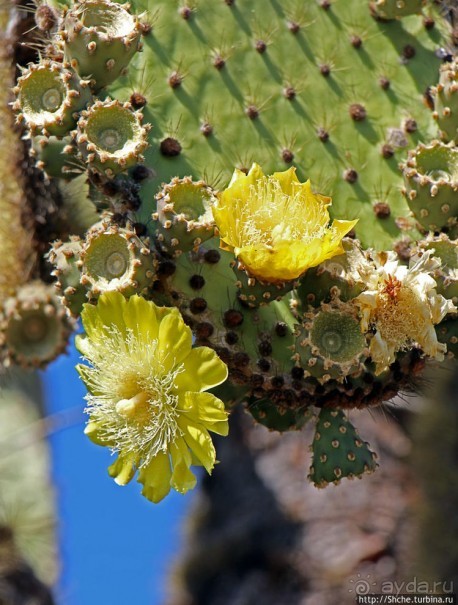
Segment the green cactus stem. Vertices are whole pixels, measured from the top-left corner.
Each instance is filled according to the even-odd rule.
[[[61,33],[64,43],[65,56],[70,60],[73,67],[82,77],[91,79],[92,88],[96,91],[116,80],[125,70],[135,53],[140,49],[141,25],[137,18],[129,13],[125,6],[105,0],[84,0],[76,3],[64,16],[64,28]]]
[[[19,289],[15,296],[6,300],[4,304],[0,319],[0,347],[3,364],[7,367],[13,363],[26,368],[43,367],[65,351],[71,333],[75,326],[67,317],[64,309],[53,292],[53,288],[38,281],[31,281]]]
[[[426,5],[426,0],[375,0],[374,2],[370,2],[370,10],[375,17],[384,20],[392,20],[415,14],[419,14]]]
[[[122,104],[117,101],[108,99],[103,102],[98,100],[84,112],[78,122],[78,129],[74,134],[82,157],[87,163],[89,170],[98,172],[110,178],[143,160],[142,152],[147,148],[146,135],[150,127],[149,125],[142,126],[142,113],[133,111],[129,103]]]
[[[456,229],[456,225],[458,213],[458,151],[451,143],[447,145],[436,140],[426,145],[421,143],[413,150],[409,152],[407,161],[402,165],[405,182],[404,194],[410,209],[418,223],[426,230],[435,231],[440,231],[447,227],[452,235]]]
[[[214,222],[211,210],[211,204],[214,198],[214,192],[205,182],[201,181],[194,182],[191,177],[180,178],[176,177],[168,184],[164,186],[156,196],[157,204],[157,211],[152,214],[154,235],[160,249],[170,255],[175,256],[191,250],[210,238],[214,236]]]
[[[355,478],[374,471],[377,465],[376,456],[369,448],[369,444],[361,440],[355,428],[342,411],[323,408],[319,414],[312,446],[313,458],[309,478],[319,488],[325,487],[330,483],[338,484],[342,478]]]
[[[17,115],[17,122],[25,122],[32,134],[41,133],[45,135],[64,136],[76,125],[74,114],[84,108],[90,102],[91,94],[88,81],[80,79],[67,64],[45,60],[37,65],[31,64],[22,74],[13,90],[17,98],[12,106]]]
[[[441,131],[442,138],[447,141],[456,141],[458,136],[458,65],[456,59],[451,62],[444,63],[441,67],[439,82],[436,86],[431,88],[431,93],[434,100],[434,108],[433,117],[436,121]]]
[[[80,255],[80,259],[77,264],[81,271],[81,283],[88,291],[87,296],[89,300],[95,300],[104,291],[118,291],[127,297],[136,293],[141,294],[152,283],[155,275],[155,262],[152,253],[132,230],[120,228],[103,221],[101,225],[93,228],[88,234]]]

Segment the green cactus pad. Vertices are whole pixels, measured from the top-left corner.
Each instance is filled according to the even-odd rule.
[[[426,230],[439,231],[445,228],[450,229],[451,233],[455,232],[458,213],[458,150],[451,144],[447,145],[436,140],[426,145],[421,142],[416,149],[410,151],[406,163],[402,165],[406,187],[404,192],[409,206],[417,222]]]
[[[97,299],[102,292],[116,290],[127,296],[142,293],[153,282],[155,274],[155,263],[152,253],[135,233],[136,232],[103,222],[101,226],[94,227],[88,234],[80,255],[81,259],[78,264],[81,269],[81,284],[88,289],[88,299]]]
[[[90,78],[94,90],[98,90],[117,79],[124,71],[134,55],[140,48],[141,26],[137,18],[129,13],[122,5],[105,0],[84,0],[75,3],[73,7],[67,11],[64,17],[64,28],[61,33],[64,43],[65,56],[70,60],[73,67],[82,77]]]
[[[48,286],[38,281],[32,281],[20,288],[14,297],[9,298],[4,303],[0,318],[0,353],[4,367],[13,363],[26,368],[43,367],[65,351],[71,333],[75,326],[72,321],[67,318],[65,311],[54,294],[52,286]]]
[[[161,250],[172,256],[177,256],[183,252],[187,252],[214,236],[214,222],[210,204],[214,198],[214,192],[202,181],[195,182],[189,177],[180,178],[176,177],[168,184],[164,186],[156,196],[157,204],[157,211],[152,215],[153,220],[152,229],[156,240]]]
[[[415,14],[419,14],[426,5],[426,0],[375,0],[374,2],[370,2],[370,8],[373,15],[378,18],[385,20],[390,20]]]
[[[309,402],[305,403],[303,407],[289,408],[285,402],[280,404],[272,402],[270,399],[257,399],[251,396],[246,403],[246,409],[258,423],[271,430],[282,432],[293,430],[301,430],[305,425],[313,416],[312,407]]]
[[[119,173],[124,171],[143,160],[142,152],[147,148],[146,135],[150,127],[141,125],[143,115],[139,112],[134,112],[129,102],[123,104],[109,99],[103,102],[97,101],[87,111],[83,111],[78,123],[78,129],[75,136],[81,155],[87,163],[89,170],[98,172],[108,177],[112,177]]]
[[[319,488],[325,487],[330,483],[338,484],[343,477],[349,478],[360,477],[364,474],[373,472],[377,466],[375,454],[369,448],[369,444],[361,440],[355,428],[342,411],[323,408],[320,412],[317,423],[312,447],[313,457],[309,478]]]
[[[458,137],[458,65],[456,59],[451,62],[448,62],[441,66],[439,82],[437,86],[431,88],[431,93],[434,99],[434,111],[433,116],[437,123],[441,131],[443,138],[447,141],[456,141]]]
[[[13,90],[17,98],[12,106],[17,115],[17,122],[25,122],[32,134],[41,133],[46,135],[65,136],[76,124],[74,114],[84,108],[91,99],[91,93],[88,81],[80,79],[67,64],[46,60],[37,65],[31,64],[22,74]]]
[[[175,2],[157,0],[154,27],[144,39],[144,52],[138,53],[127,77],[112,84],[109,93],[123,101],[140,92],[146,101],[144,108],[145,120],[153,124],[144,161],[157,173],[143,188],[144,222],[153,210],[151,206],[158,187],[175,176],[191,175],[218,189],[227,184],[235,167],[245,170],[256,160],[267,175],[295,164],[300,181],[310,178],[315,191],[333,197],[332,217],[346,219],[360,218],[355,230],[364,245],[386,250],[399,235],[398,221],[405,218],[409,211],[399,191],[403,180],[397,164],[408,148],[438,132],[430,111],[423,103],[423,92],[436,81],[440,59],[434,54],[439,44],[447,45],[442,20],[433,31],[425,29],[420,15],[384,23],[372,19],[367,3],[356,0],[332,3],[329,10],[323,10],[318,2],[266,1],[245,0],[233,3],[211,0],[200,0],[185,20]],[[380,218],[375,210],[381,202],[390,209]],[[141,10],[140,0],[135,0],[133,7]],[[262,53],[258,41],[266,43]]]
[[[447,345],[447,353],[449,357],[458,357],[458,322],[456,318],[447,319],[434,327],[439,341]]]

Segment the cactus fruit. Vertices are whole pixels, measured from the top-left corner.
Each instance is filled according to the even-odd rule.
[[[323,303],[322,308],[305,314],[305,320],[296,335],[296,343],[295,350],[297,359],[308,375],[314,376],[320,382],[326,382],[331,378],[341,381],[351,374],[360,374],[363,369],[363,362],[369,355],[366,340],[360,326],[361,321],[356,306],[349,303],[344,303],[329,305]]]
[[[35,367],[43,367],[65,351],[71,333],[75,326],[67,318],[64,310],[60,305],[51,287],[38,282],[30,282],[19,289],[14,297],[9,298],[4,302],[2,314],[0,319],[1,325],[0,332],[1,356],[4,365],[16,364],[26,368]]]
[[[156,195],[157,203],[157,209],[152,217],[157,227],[154,235],[161,250],[172,256],[177,256],[184,252],[189,252],[214,235],[214,223],[211,208],[211,203],[214,198],[214,192],[202,181],[194,182],[189,176],[182,179],[177,177],[168,184]]]
[[[37,65],[32,64],[23,72],[14,89],[17,98],[12,107],[17,113],[17,122],[25,121],[32,134],[41,133],[45,135],[64,136],[76,125],[74,114],[83,109],[89,102],[91,98],[91,93],[88,80],[79,80],[79,78],[68,65],[46,60]]]
[[[373,15],[378,18],[385,20],[389,20],[403,17],[414,14],[419,14],[426,5],[426,0],[377,0],[370,3],[370,8]]]
[[[324,487],[330,483],[337,483],[344,477],[350,478],[359,477],[363,474],[373,472],[377,466],[375,453],[371,452],[366,442],[362,441],[354,427],[341,410],[332,410],[324,408],[319,414],[312,446],[313,459],[309,477],[317,487]]]
[[[437,122],[443,137],[447,141],[456,141],[458,137],[458,66],[455,59],[451,62],[447,62],[441,65],[439,83],[435,86],[431,88],[431,93],[434,103],[434,108],[433,117]]]
[[[73,7],[65,13],[62,34],[65,56],[81,77],[90,78],[93,89],[97,91],[116,80],[124,71],[134,55],[140,49],[141,25],[138,19],[128,12],[122,5],[104,0],[84,0],[76,3]]]
[[[451,234],[455,233],[458,210],[458,151],[452,143],[446,145],[436,140],[426,145],[421,143],[413,150],[409,152],[407,161],[403,166],[406,187],[404,191],[408,204],[415,218],[423,229],[433,231],[449,230]]]
[[[108,100],[95,102],[87,111],[83,111],[78,123],[78,129],[75,136],[81,155],[88,165],[89,170],[98,172],[108,177],[112,177],[143,160],[142,152],[147,148],[146,135],[150,127],[149,125],[141,126],[142,113],[132,111],[132,106],[128,103],[120,104],[117,100],[112,101]]]
[[[135,293],[142,293],[153,280],[155,274],[154,265],[154,259],[150,251],[132,230],[120,228],[102,221],[101,225],[90,230],[79,254],[80,260],[76,262],[82,273],[80,281],[87,290],[87,299],[92,300],[97,299],[100,294],[106,291],[119,291],[127,297]]]

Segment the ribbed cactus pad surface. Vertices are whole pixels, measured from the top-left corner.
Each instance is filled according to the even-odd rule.
[[[359,0],[336,0],[326,9],[316,2],[236,0],[232,3],[215,0],[201,0],[187,5],[176,1],[158,0],[150,12],[151,32],[144,37],[144,50],[134,58],[127,76],[114,82],[109,92],[124,102],[135,92],[146,97],[145,120],[153,125],[145,161],[157,174],[144,189],[145,209],[150,209],[159,184],[177,176],[190,175],[207,180],[212,185],[226,186],[234,167],[247,168],[256,160],[267,173],[291,165],[297,166],[299,179],[311,178],[314,188],[334,198],[333,213],[336,218],[360,218],[356,231],[364,246],[389,247],[399,231],[396,219],[410,214],[399,191],[403,183],[397,164],[408,148],[437,134],[437,127],[423,98],[426,89],[437,82],[440,59],[434,54],[443,41],[439,27],[445,27],[442,20],[428,30],[419,14],[388,22],[377,21],[371,16],[368,4]],[[132,11],[140,12],[147,8],[142,2],[133,2]],[[379,212],[380,204],[389,204],[390,216]],[[374,220],[374,208],[381,216]]]

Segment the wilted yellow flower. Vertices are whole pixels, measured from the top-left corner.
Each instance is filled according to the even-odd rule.
[[[437,284],[430,274],[440,265],[439,260],[431,258],[431,252],[427,251],[422,257],[412,260],[409,267],[399,264],[395,253],[380,253],[375,259],[378,268],[364,276],[368,289],[356,297],[355,301],[359,306],[362,314],[361,329],[365,332],[371,329],[376,329],[370,342],[370,354],[376,365],[376,374],[383,372],[395,359],[395,353],[417,345],[426,355],[442,361],[447,345],[438,342],[434,326],[442,320],[446,314],[457,310],[452,302],[437,294],[435,289]]]
[[[331,202],[330,198],[312,192],[310,182],[300,183],[293,167],[284,172],[278,172],[270,176],[264,175],[259,165],[254,163],[248,174],[236,169],[227,189],[222,192],[213,208],[213,215],[220,233],[222,248],[232,251],[251,275],[262,281],[276,283],[297,279],[308,269],[342,252],[341,239],[350,231],[357,221],[334,220],[329,226],[330,218],[327,209]]]
[[[118,454],[117,460],[109,468],[109,472],[118,484],[124,485],[130,481],[138,468],[138,481],[144,485],[142,494],[154,502],[160,502],[172,488],[183,494],[195,486],[196,479],[190,468],[191,464],[202,465],[210,473],[215,463],[215,450],[208,430],[226,436],[228,431],[227,415],[223,402],[210,393],[203,392],[223,382],[227,377],[227,367],[209,347],[192,348],[192,335],[177,309],[159,307],[136,295],[127,300],[119,292],[108,292],[101,295],[96,306],[86,304],[81,316],[86,335],[78,338],[77,348],[93,366],[79,365],[78,370],[88,389],[87,409],[90,419],[85,432],[96,443],[110,447],[113,452]]]

